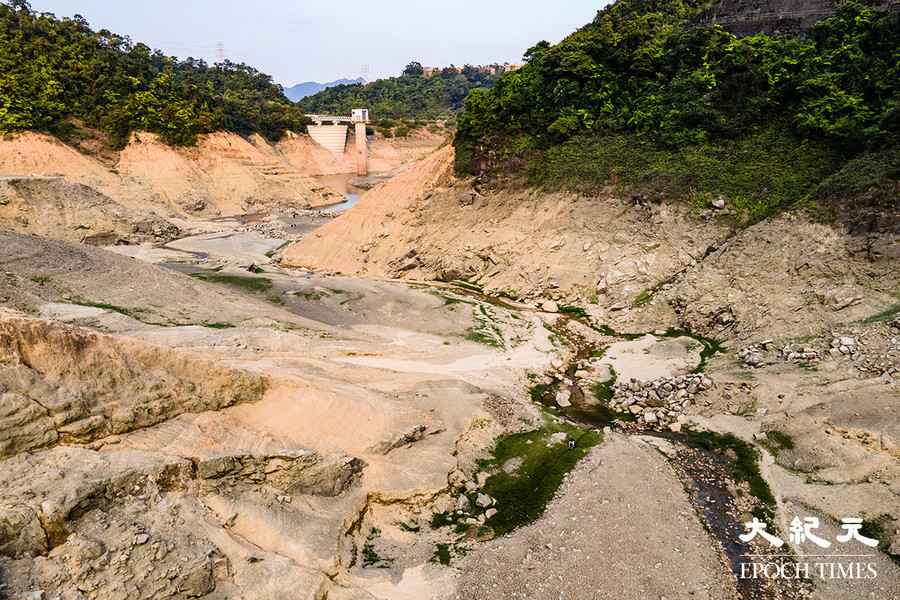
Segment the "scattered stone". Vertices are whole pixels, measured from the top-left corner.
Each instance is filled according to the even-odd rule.
[[[552,446],[561,444],[565,442],[568,436],[565,432],[558,432],[551,435],[548,440],[548,446]]]
[[[697,394],[712,387],[713,383],[707,376],[700,374],[690,374],[644,382],[634,380],[617,382],[613,388],[613,397],[610,403],[610,409],[620,413],[630,413],[638,417],[638,427],[674,431],[679,431],[686,419],[683,413],[693,402]]]
[[[726,203],[725,198],[721,196],[715,200],[711,203],[712,207],[718,210],[724,210],[726,207]]]
[[[428,429],[426,425],[419,425],[411,428],[407,431],[395,436],[393,439],[381,442],[373,447],[372,450],[375,453],[385,455],[396,449],[403,447],[407,447],[423,439]]]
[[[544,312],[551,313],[559,313],[559,306],[556,301],[551,300],[547,300],[542,303],[541,307]]]
[[[492,506],[494,502],[493,498],[483,493],[479,493],[477,497],[475,502],[478,507],[486,509]]]
[[[555,400],[557,405],[561,408],[567,408],[572,406],[571,399],[571,390],[564,388],[558,391]]]
[[[761,345],[751,345],[738,352],[738,359],[746,366],[752,368],[757,368],[766,364],[765,353],[765,348]]]
[[[503,463],[502,468],[503,472],[508,474],[512,473],[516,471],[520,468],[524,461],[523,457],[513,457]]]

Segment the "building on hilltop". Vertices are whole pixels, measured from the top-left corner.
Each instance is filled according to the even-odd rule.
[[[454,65],[447,67],[433,67],[427,66],[423,67],[423,77],[430,78],[443,72],[448,70],[456,73],[463,73],[467,67],[472,68],[479,72],[494,75],[500,75],[506,72],[516,71],[523,66],[517,63],[507,63],[502,64],[496,63],[488,65],[467,65],[462,67]]]

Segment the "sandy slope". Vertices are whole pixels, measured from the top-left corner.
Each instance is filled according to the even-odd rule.
[[[382,276],[387,274],[386,261],[396,255],[398,249],[396,244],[378,250],[370,255],[362,250],[363,246],[390,235],[397,236],[401,229],[401,215],[410,210],[417,199],[442,185],[447,185],[450,180],[449,170],[452,163],[452,148],[446,147],[420,161],[387,183],[364,194],[354,209],[322,227],[301,243],[293,245],[283,253],[283,263],[287,266],[312,267],[323,270],[365,275]]]
[[[130,209],[151,210],[163,216],[224,216],[264,210],[274,205],[303,207],[327,204],[334,201],[310,176],[354,172],[356,163],[350,145],[343,156],[333,156],[304,135],[291,135],[275,146],[257,136],[246,139],[234,134],[217,133],[204,136],[196,148],[175,148],[165,145],[153,134],[137,133],[119,154],[117,163],[111,168],[47,135],[29,132],[0,138],[0,176],[62,176],[68,181],[88,185]],[[432,150],[444,141],[442,136],[421,132],[401,140],[388,140],[378,137],[371,144],[370,171],[375,172],[389,171]]]
[[[308,136],[289,133],[286,137],[275,145],[275,150],[292,166],[304,175],[325,175],[341,173],[356,173],[356,165],[352,139],[350,139],[344,155],[334,155],[312,141]],[[369,155],[369,169],[371,173],[380,173],[390,171],[402,165],[422,158],[444,142],[445,136],[420,130],[411,134],[406,138],[395,138],[389,139],[379,136],[370,140]]]
[[[721,339],[761,339],[783,335],[798,336],[877,313],[893,304],[900,276],[894,267],[900,251],[891,231],[851,235],[836,226],[815,222],[803,212],[792,213],[733,232],[726,218],[699,219],[683,202],[637,203],[612,190],[601,190],[594,196],[510,189],[480,192],[452,176],[452,148],[445,147],[387,183],[363,195],[357,207],[289,247],[283,254],[286,265],[365,276],[452,280],[464,279],[541,304],[547,298],[588,309],[601,321],[632,322],[634,329],[678,325]]]
[[[612,303],[630,300],[645,289],[690,264],[723,234],[724,227],[695,221],[685,208],[676,204],[640,209],[606,192],[590,198],[569,194],[542,194],[526,191],[506,191],[482,195],[452,175],[453,150],[447,147],[430,156],[382,186],[364,194],[358,206],[291,247],[284,254],[285,264],[368,276],[478,280],[485,287],[528,295],[557,289],[573,300],[579,298],[584,303],[597,294],[597,284],[602,282]]]
[[[114,245],[119,243],[168,242],[179,235],[178,228],[151,211],[128,208],[109,197],[84,184],[70,182],[60,177],[0,177],[0,228],[20,233],[28,233],[94,245]]]

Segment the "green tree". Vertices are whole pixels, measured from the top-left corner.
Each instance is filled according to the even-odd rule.
[[[288,130],[302,131],[307,122],[300,108],[290,102],[270,77],[248,66],[228,62],[213,66],[192,58],[178,60],[106,30],[93,31],[82,17],[58,19],[50,14],[34,12],[25,1],[17,0],[0,4],[0,134],[31,128],[62,135],[78,123],[106,132],[114,145],[124,145],[133,131],[142,130],[159,134],[170,144],[194,144],[198,135],[222,129],[247,134],[258,133],[275,141]]]
[[[413,77],[418,77],[424,75],[424,69],[421,63],[415,61],[411,62],[404,68],[403,75]]]

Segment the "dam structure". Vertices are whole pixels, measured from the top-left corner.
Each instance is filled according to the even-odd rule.
[[[368,174],[368,150],[366,132],[366,127],[369,121],[368,109],[353,109],[350,116],[342,116],[311,114],[306,115],[313,123],[307,127],[308,132],[314,141],[334,154],[343,154],[346,147],[348,128],[352,124],[354,128],[356,163],[357,175],[363,176]]]

